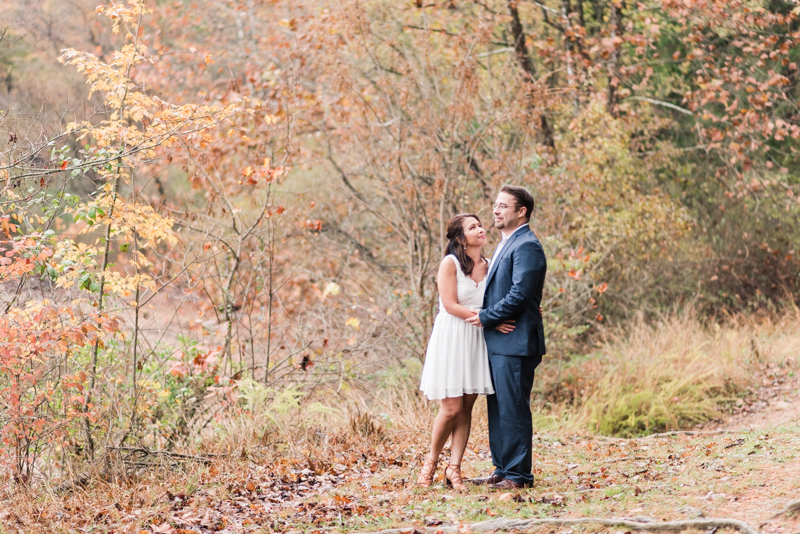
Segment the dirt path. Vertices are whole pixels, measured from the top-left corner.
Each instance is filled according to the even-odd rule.
[[[800,395],[793,391],[792,394],[781,397],[775,398],[768,402],[765,407],[757,411],[748,412],[734,417],[722,424],[717,426],[718,429],[731,430],[757,430],[771,428],[791,423],[800,419]]]
[[[770,383],[764,383],[760,389],[747,399],[738,401],[734,407],[731,415],[724,420],[705,425],[703,429],[708,430],[725,430],[729,431],[770,429],[800,420],[800,376],[790,376],[784,375],[777,381]]]

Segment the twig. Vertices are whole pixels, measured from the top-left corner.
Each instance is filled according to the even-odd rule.
[[[412,25],[403,25],[402,28],[405,29],[411,29],[425,31],[430,31],[434,32],[443,33],[451,37],[455,37],[459,35],[443,29],[435,28],[428,28]]]
[[[539,7],[543,10],[548,11],[560,17],[561,13],[557,10],[547,6],[537,1],[533,0],[532,0],[531,4],[532,3]]]
[[[604,463],[613,463],[630,460],[646,460],[649,458],[638,456],[624,456],[626,457],[615,458],[607,460],[606,459]]]
[[[444,525],[422,528],[418,527],[389,529],[368,534],[407,534],[411,532],[418,532],[433,533],[438,532],[449,533],[461,532],[464,528],[471,532],[489,532],[501,530],[510,531],[527,531],[537,526],[569,526],[583,524],[591,524],[609,527],[624,527],[632,531],[663,532],[679,532],[690,529],[706,530],[718,528],[728,528],[737,530],[743,534],[760,534],[758,530],[743,521],[729,518],[716,518],[661,522],[650,522],[643,519],[638,521],[627,518],[563,518],[527,519],[507,519],[499,518],[468,525]]]

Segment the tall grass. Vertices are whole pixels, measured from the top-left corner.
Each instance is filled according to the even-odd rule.
[[[800,315],[793,309],[777,319],[734,317],[721,324],[704,324],[691,308],[648,323],[639,317],[626,329],[608,332],[605,342],[596,351],[567,363],[549,360],[540,369],[539,392],[540,408],[568,416],[569,424],[607,435],[629,436],[674,429],[685,429],[722,417],[732,402],[750,394],[766,381],[782,380],[797,367],[794,358],[800,343]]]
[[[585,431],[607,435],[632,436],[676,429],[687,429],[723,417],[738,400],[749,397],[761,386],[787,379],[796,369],[795,355],[800,344],[800,314],[793,310],[773,318],[732,317],[722,323],[706,323],[690,308],[649,322],[639,317],[625,327],[606,331],[603,341],[585,354],[562,361],[549,356],[537,371],[533,401],[534,425],[541,431]],[[235,451],[259,449],[270,454],[302,453],[319,458],[334,455],[343,448],[366,450],[381,443],[403,444],[407,452],[424,453],[439,403],[427,401],[418,389],[421,362],[412,357],[383,372],[365,387],[350,389],[350,394],[318,398],[313,404],[295,389],[277,390],[246,380],[239,386],[238,410],[227,412],[218,421],[211,436],[206,436],[206,449]],[[478,401],[473,416],[473,443],[485,442],[487,431],[485,401]]]

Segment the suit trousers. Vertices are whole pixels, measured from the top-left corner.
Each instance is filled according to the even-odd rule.
[[[489,354],[489,360],[495,394],[487,396],[487,406],[491,454],[495,470],[494,474],[521,484],[532,485],[533,481],[532,469],[532,417],[530,407],[530,399],[535,369],[541,361],[541,357],[519,356],[506,356]]]

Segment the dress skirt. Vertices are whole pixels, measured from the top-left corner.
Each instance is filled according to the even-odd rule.
[[[440,305],[440,311],[437,315],[427,349],[420,388],[429,400],[460,397],[466,394],[481,394],[488,395],[494,393],[488,359],[488,355],[482,328],[476,327],[459,318],[448,313]]]

